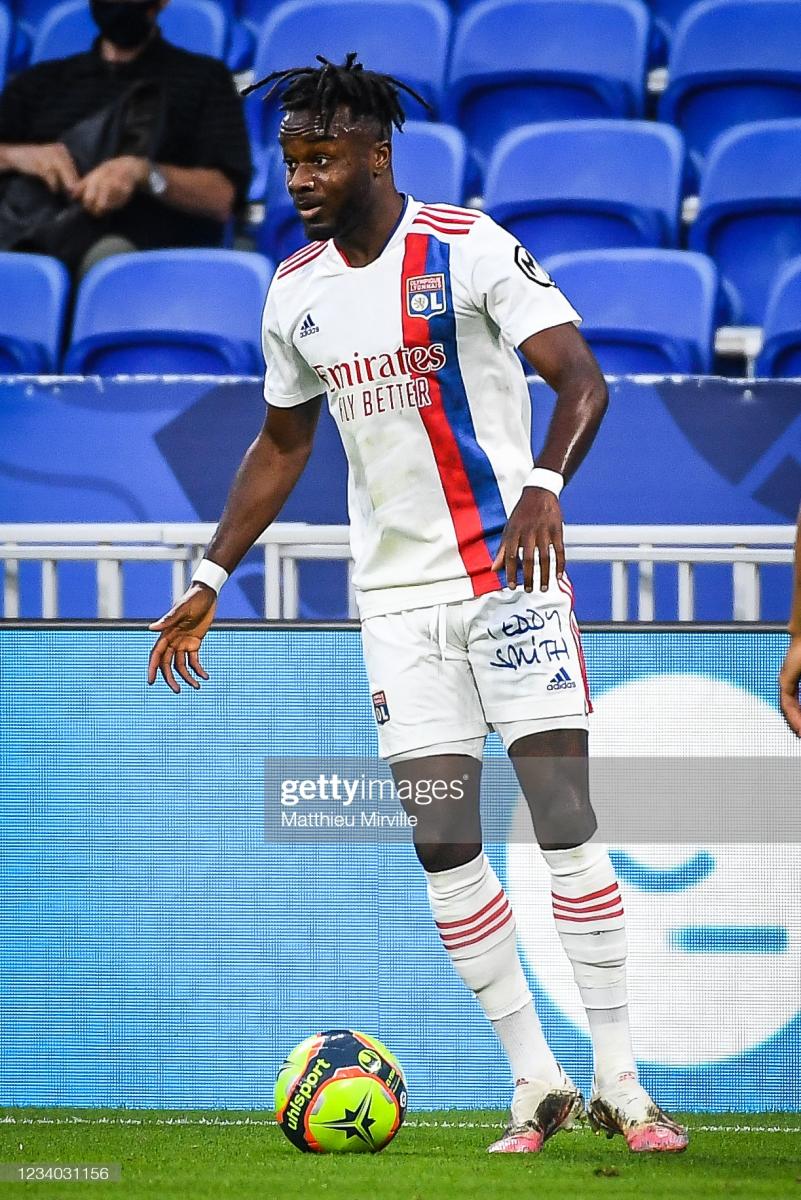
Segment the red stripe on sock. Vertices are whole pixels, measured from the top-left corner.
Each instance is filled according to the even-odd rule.
[[[482,921],[469,927],[447,933],[440,933],[440,936],[446,945],[450,945],[454,939],[458,939],[467,936],[472,936],[488,926],[498,919],[501,915],[507,911],[511,911],[508,901],[504,896],[504,903]]]
[[[615,911],[593,916],[569,916],[558,913],[554,913],[556,919],[562,921],[577,922],[582,923],[594,921],[596,922],[625,915],[622,905]]]
[[[502,887],[492,900],[470,916],[453,921],[439,922],[435,922],[438,929],[452,929],[461,926],[469,925],[484,914],[498,902],[505,895]]]
[[[477,943],[487,938],[506,924],[512,920],[512,913],[510,907],[503,917],[494,925],[479,936],[458,942],[453,942],[446,945],[448,951],[469,946]]]
[[[582,914],[596,912],[615,907],[621,904],[620,896],[616,896],[598,905],[583,906],[578,909],[571,909],[555,903],[553,905],[554,912],[579,915]]]
[[[558,894],[552,891],[552,897],[557,900],[573,905],[581,904],[587,901],[593,900],[609,894],[619,887],[616,880],[614,883],[600,890],[578,897],[569,897]]]

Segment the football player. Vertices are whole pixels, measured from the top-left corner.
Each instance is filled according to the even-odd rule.
[[[349,513],[364,655],[376,713],[379,745],[418,820],[414,847],[425,872],[433,919],[453,965],[490,1020],[508,1058],[515,1085],[508,1128],[492,1152],[532,1152],[583,1113],[583,1099],[547,1045],[517,951],[514,914],[482,847],[479,789],[483,744],[490,728],[500,735],[514,765],[551,878],[554,920],[586,1008],[593,1043],[595,1075],[589,1115],[596,1127],[623,1135],[632,1151],[679,1151],[687,1145],[687,1133],[660,1109],[639,1082],[627,1016],[625,919],[619,887],[607,850],[596,841],[587,770],[589,692],[565,556],[559,496],[592,444],[607,405],[606,381],[577,327],[580,316],[528,250],[481,211],[401,195],[392,176],[392,131],[404,124],[397,80],[366,70],[350,54],[344,64],[287,70],[261,81],[282,88],[280,139],[288,188],[310,242],[279,265],[267,298],[263,321],[267,419],[239,468],[221,522],[184,598],[151,628],[160,634],[148,662],[150,683],[160,672],[171,689],[207,678],[197,653],[213,618],[218,589],[284,504],[307,461],[324,395],[339,429],[349,462]],[[530,396],[517,350],[556,392],[557,401],[541,456],[532,462]],[[429,796],[432,778],[459,791],[461,799],[415,805],[415,788]]]

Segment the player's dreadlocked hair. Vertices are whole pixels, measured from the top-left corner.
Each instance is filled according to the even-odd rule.
[[[431,107],[415,90],[393,77],[363,69],[356,52],[347,54],[344,64],[336,65],[320,55],[316,56],[321,67],[298,67],[272,73],[243,91],[244,96],[272,83],[264,99],[268,98],[279,88],[283,88],[280,101],[283,112],[312,111],[318,115],[323,133],[327,133],[338,106],[347,107],[354,119],[372,118],[380,125],[382,137],[390,138],[393,126],[401,131],[405,117],[398,90],[406,92],[430,111]]]

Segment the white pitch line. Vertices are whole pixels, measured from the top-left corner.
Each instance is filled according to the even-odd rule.
[[[788,1133],[801,1134],[801,1127],[738,1125],[695,1125],[689,1122],[688,1127],[691,1132],[725,1132],[748,1133]],[[498,1129],[501,1123],[435,1121],[418,1120],[412,1119],[403,1123],[409,1128],[440,1128],[447,1129],[451,1128],[466,1129]],[[589,1128],[580,1126],[568,1132],[572,1133],[591,1132]]]
[[[709,1132],[765,1133],[784,1133],[801,1134],[801,1127],[767,1126],[738,1125],[689,1125],[690,1131]]]
[[[54,1126],[103,1125],[107,1126],[214,1127],[275,1126],[275,1122],[270,1118],[247,1118],[234,1119],[215,1117],[138,1118],[134,1117],[16,1117],[12,1115],[0,1116],[0,1125],[45,1125]],[[733,1133],[774,1133],[801,1134],[801,1126],[787,1126],[739,1124],[712,1124],[696,1125],[689,1123],[690,1132]],[[406,1128],[459,1129],[498,1129],[503,1122],[442,1121],[413,1118],[405,1122]],[[591,1132],[586,1128],[579,1128],[571,1132]]]
[[[85,1125],[154,1127],[159,1126],[176,1127],[193,1126],[191,1127],[275,1126],[275,1122],[272,1118],[258,1119],[249,1118],[239,1119],[209,1118],[158,1118],[92,1117],[73,1116],[65,1117],[16,1117],[12,1115],[0,1116],[0,1125],[35,1125],[64,1126]]]

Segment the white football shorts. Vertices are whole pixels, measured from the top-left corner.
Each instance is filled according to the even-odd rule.
[[[535,591],[528,593],[520,586],[461,601],[366,618],[362,624],[363,654],[371,690],[381,757],[386,758],[431,746],[482,737],[497,726],[502,736],[504,723],[534,722],[534,729],[543,732],[558,728],[588,729],[587,715],[592,711],[578,626],[574,615],[572,587],[566,576],[557,582],[554,570],[548,592]]]

